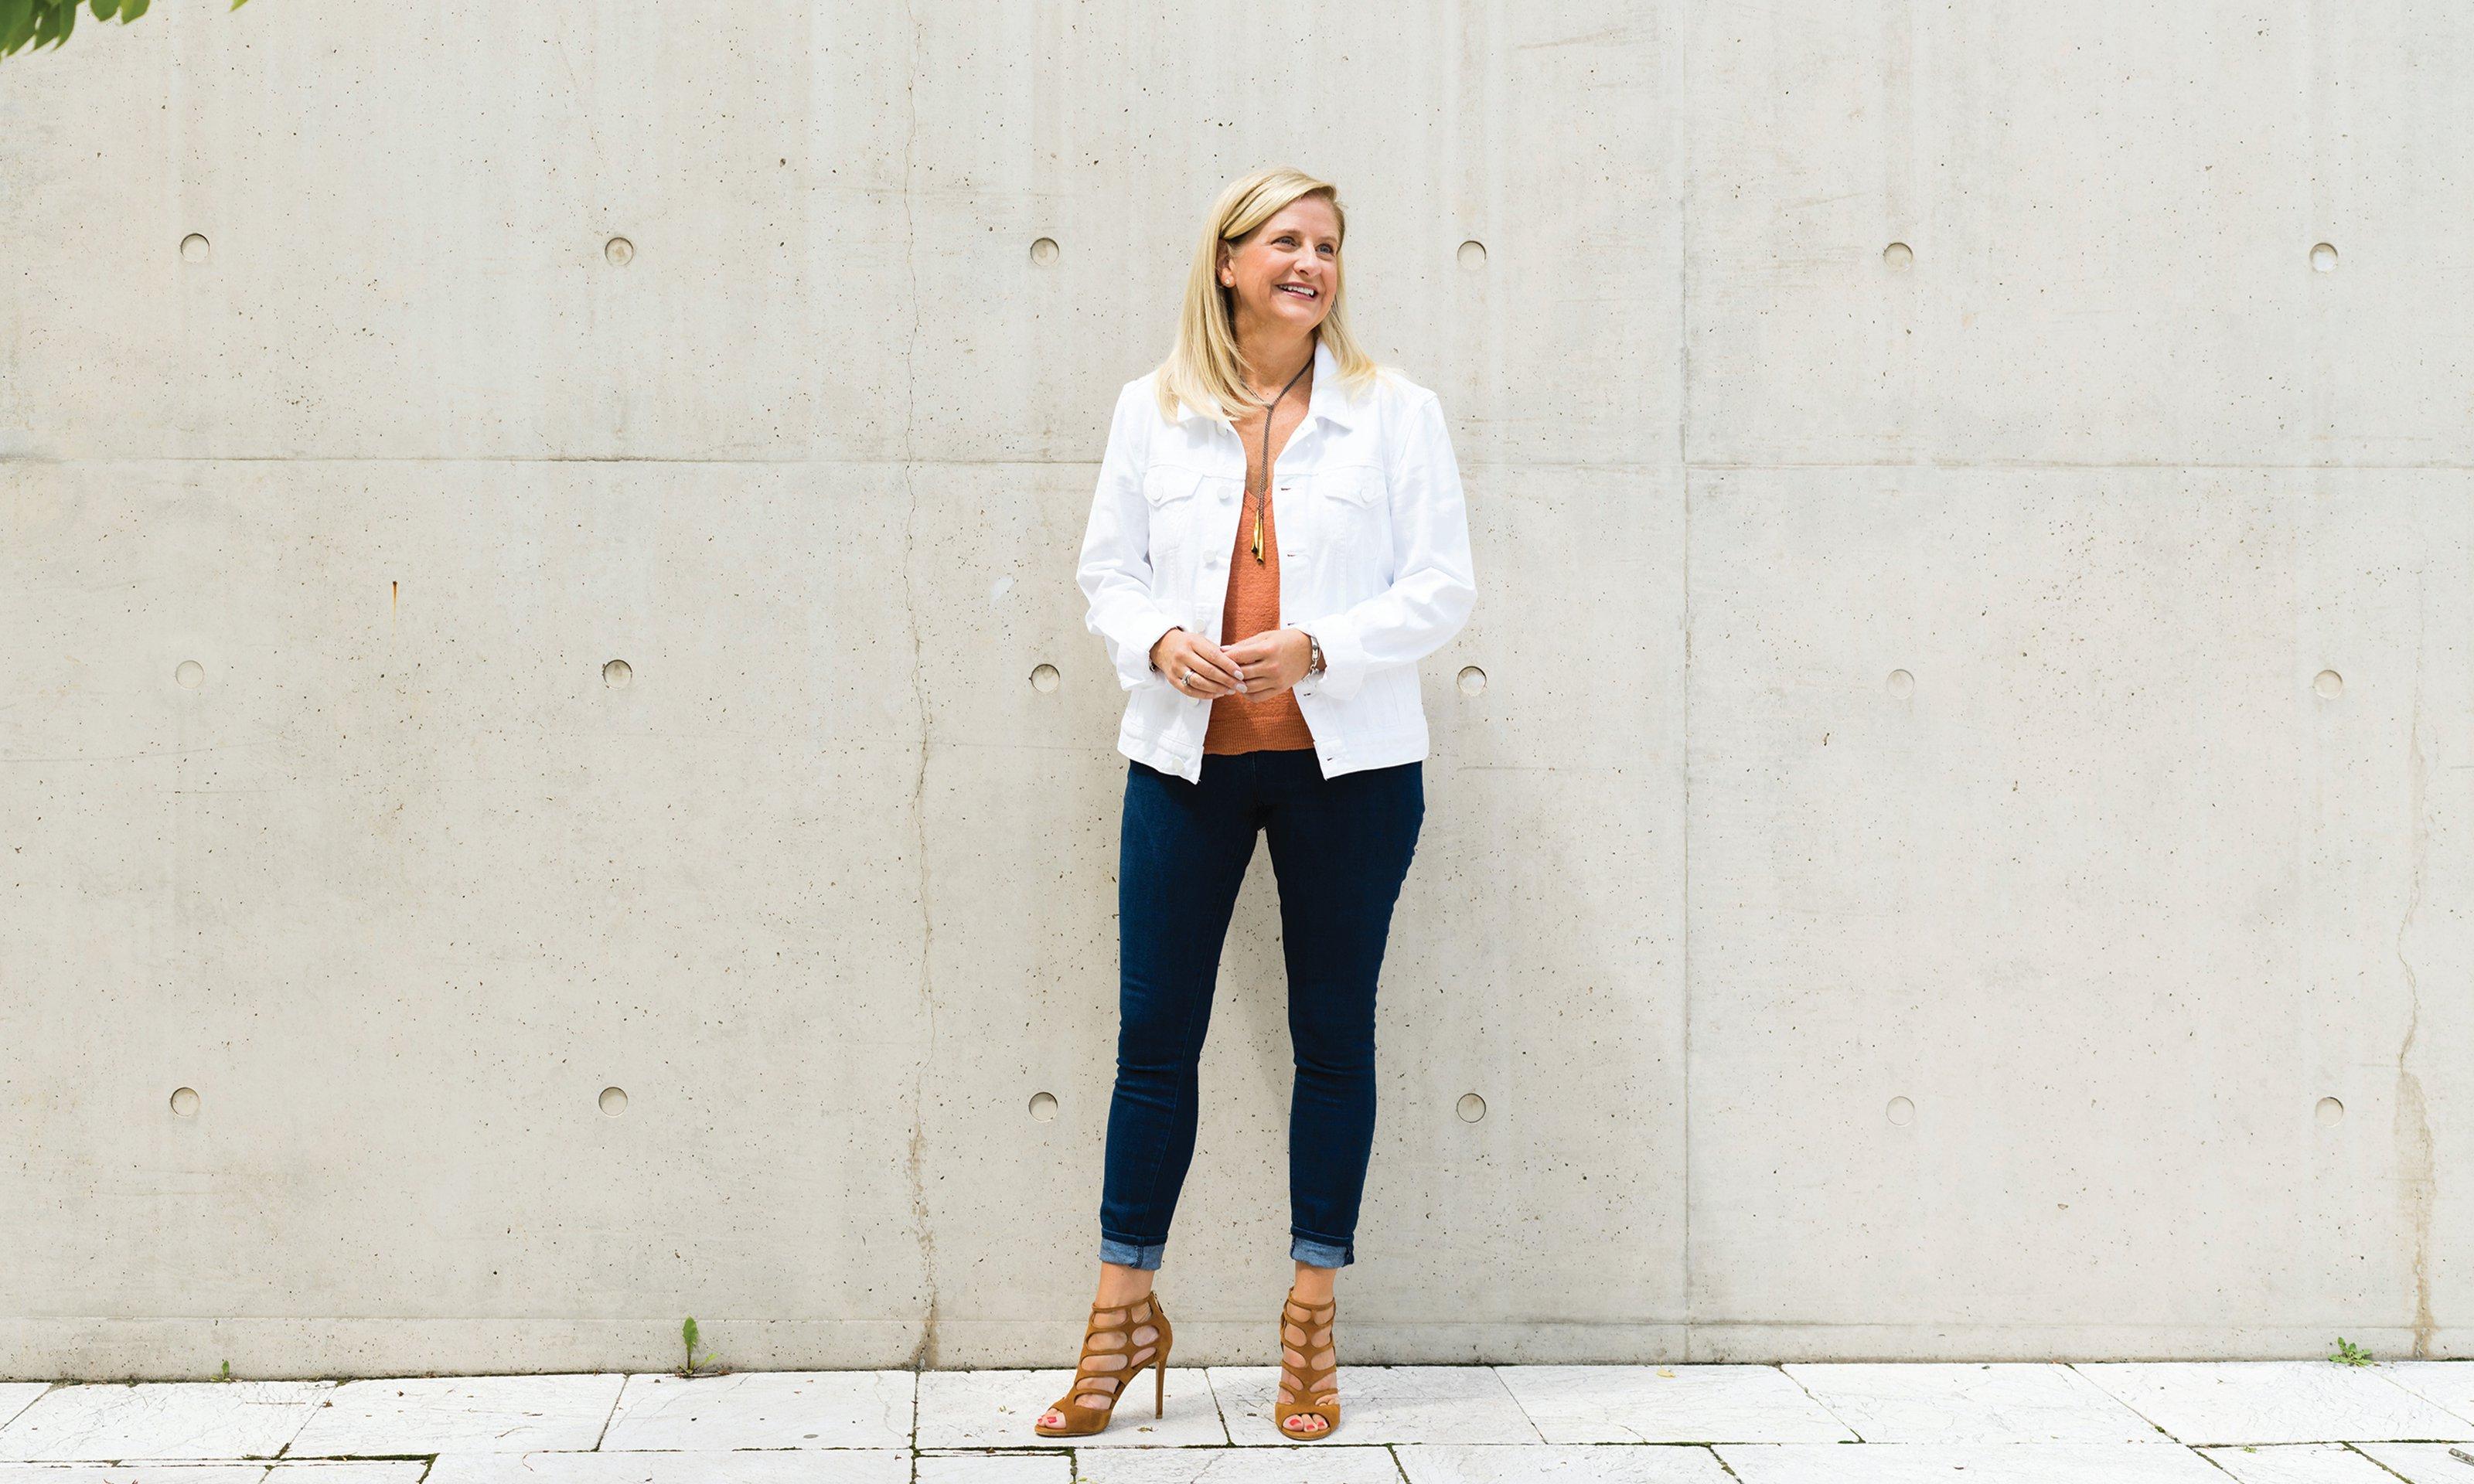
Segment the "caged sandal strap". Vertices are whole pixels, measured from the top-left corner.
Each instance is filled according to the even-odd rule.
[[[1273,1424],[1284,1437],[1295,1440],[1318,1440],[1337,1429],[1341,1415],[1335,1349],[1332,1344],[1332,1323],[1336,1315],[1336,1299],[1310,1305],[1298,1301],[1293,1293],[1283,1305],[1281,1328],[1283,1342],[1279,1387],[1273,1409]],[[1321,1428],[1301,1431],[1288,1426],[1289,1418],[1304,1415],[1321,1416],[1326,1424]]]
[[[1107,1425],[1126,1386],[1148,1365],[1154,1370],[1154,1417],[1164,1416],[1165,1366],[1173,1340],[1173,1328],[1153,1292],[1125,1304],[1092,1307],[1073,1385],[1052,1406],[1065,1421],[1055,1428],[1035,1421],[1034,1432],[1050,1438],[1096,1434]]]

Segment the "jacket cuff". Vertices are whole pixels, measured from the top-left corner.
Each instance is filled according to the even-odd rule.
[[[1181,627],[1176,620],[1152,605],[1140,605],[1128,614],[1116,617],[1110,628],[1104,631],[1124,690],[1130,691],[1146,684],[1168,685],[1167,678],[1150,664],[1150,650],[1170,629]]]
[[[1318,621],[1301,622],[1290,625],[1311,634],[1322,650],[1325,667],[1322,673],[1306,675],[1296,688],[1303,693],[1317,694],[1344,701],[1355,696],[1364,683],[1370,666],[1368,657],[1353,626],[1338,615]]]

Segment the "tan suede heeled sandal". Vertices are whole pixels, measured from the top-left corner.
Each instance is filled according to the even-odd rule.
[[[1153,1292],[1129,1304],[1110,1306],[1093,1305],[1073,1384],[1052,1408],[1064,1418],[1063,1425],[1053,1427],[1034,1421],[1034,1431],[1043,1437],[1089,1436],[1105,1428],[1125,1387],[1147,1364],[1154,1369],[1154,1416],[1163,1416],[1165,1369],[1174,1332]]]
[[[1332,1322],[1336,1316],[1336,1299],[1311,1306],[1294,1298],[1294,1290],[1283,1305],[1281,1331],[1283,1347],[1279,1387],[1273,1423],[1286,1439],[1320,1440],[1335,1431],[1340,1420],[1340,1400],[1337,1394],[1336,1351],[1332,1344]],[[1304,1415],[1321,1416],[1326,1424],[1322,1428],[1301,1431],[1288,1426],[1289,1418]]]

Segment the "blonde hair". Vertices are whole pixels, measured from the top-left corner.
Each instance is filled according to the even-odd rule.
[[[1180,403],[1233,419],[1260,405],[1244,385],[1230,302],[1232,291],[1221,285],[1217,276],[1219,248],[1247,236],[1295,201],[1312,194],[1325,198],[1338,224],[1338,245],[1345,248],[1346,219],[1335,185],[1288,167],[1260,168],[1230,182],[1214,202],[1193,256],[1171,353],[1156,371],[1155,394],[1162,419],[1175,419]],[[1381,368],[1352,339],[1346,324],[1344,251],[1337,251],[1330,303],[1315,333],[1334,356],[1343,384],[1361,388],[1373,380]]]

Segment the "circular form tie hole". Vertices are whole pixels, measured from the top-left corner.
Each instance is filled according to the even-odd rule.
[[[1052,664],[1044,662],[1035,666],[1030,677],[1034,689],[1042,693],[1053,693],[1059,687],[1059,671]]]
[[[1030,1100],[1029,1109],[1030,1115],[1036,1121],[1053,1122],[1057,1114],[1057,1099],[1051,1093],[1042,1091],[1034,1094]]]
[[[615,1085],[602,1089],[598,1097],[598,1107],[606,1115],[617,1116],[624,1113],[628,1105],[628,1097],[623,1089]]]
[[[1914,1105],[1910,1099],[1903,1095],[1893,1097],[1887,1104],[1885,1112],[1889,1121],[1895,1126],[1906,1126],[1912,1122],[1914,1114]]]
[[[176,1089],[170,1099],[171,1110],[179,1116],[196,1116],[200,1106],[200,1094],[193,1089],[182,1087]]]
[[[1487,1112],[1485,1100],[1478,1094],[1471,1092],[1463,1095],[1457,1102],[1456,1111],[1464,1122],[1473,1123],[1480,1121]]]

